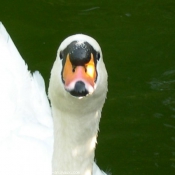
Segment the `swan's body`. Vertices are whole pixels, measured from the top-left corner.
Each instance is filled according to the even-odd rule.
[[[94,152],[101,113],[102,108],[106,97],[107,87],[107,75],[105,67],[103,63],[101,50],[97,42],[93,39],[84,35],[75,35],[70,37],[63,41],[59,48],[56,60],[52,69],[49,90],[49,97],[51,101],[52,113],[45,91],[43,77],[36,71],[32,76],[17,50],[10,37],[1,23],[0,24],[0,113],[0,174],[9,175],[44,175],[57,174],[61,175],[65,174],[94,175],[104,175],[105,173],[98,168],[94,161]],[[84,45],[87,52],[92,51],[91,60],[95,60],[98,53],[95,67],[94,63],[86,60],[86,64],[87,68],[84,74],[88,74],[88,66],[92,63],[95,68],[96,72],[94,71],[92,77],[88,75],[82,76],[78,74],[84,69],[83,58],[79,67],[80,60],[77,61],[73,52],[79,50],[84,52]],[[71,80],[69,76],[71,72],[67,73],[68,67],[73,61],[75,64]],[[81,43],[75,48],[78,44],[70,45],[71,41],[77,41]],[[90,45],[82,44],[88,42]],[[52,120],[51,112],[53,116],[53,123]],[[77,72],[78,76],[74,77]],[[53,142],[53,134],[54,136],[54,145]],[[93,49],[91,50],[91,44]]]
[[[33,76],[29,72],[25,63],[18,52],[10,37],[1,23],[0,24],[0,174],[5,175],[49,175],[51,171],[52,148],[53,142],[53,127],[50,108],[45,91],[44,82],[40,74],[36,72]]]

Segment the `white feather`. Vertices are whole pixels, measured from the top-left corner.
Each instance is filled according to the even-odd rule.
[[[53,122],[49,102],[46,93],[44,80],[38,71],[34,72],[32,76],[28,68],[15,46],[9,35],[1,22],[0,23],[0,174],[5,175],[52,175],[52,165],[51,167],[53,148]],[[90,37],[83,37],[83,35],[76,35],[90,42],[93,42],[94,48],[101,52],[101,50],[96,41]],[[105,175],[94,162],[93,165],[93,175]],[[66,41],[66,43],[69,42],[73,39],[69,37]],[[67,47],[64,41],[61,48]],[[100,119],[100,112],[98,115]],[[98,125],[96,127],[98,131]],[[64,150],[60,150],[64,153]],[[76,154],[76,151],[72,153]],[[59,158],[61,161],[62,157]]]
[[[51,162],[53,139],[53,127],[50,106],[45,91],[44,81],[41,75],[37,71],[33,75],[27,70],[27,66],[20,55],[2,23],[0,23],[0,79],[1,83],[0,88],[0,154],[0,174],[9,175],[42,175],[48,175],[51,171]]]

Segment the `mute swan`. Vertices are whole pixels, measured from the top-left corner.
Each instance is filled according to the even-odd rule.
[[[107,73],[103,61],[101,49],[97,42],[92,38],[88,36],[80,34],[74,35],[67,38],[62,42],[58,50],[56,60],[52,68],[49,86],[49,98],[51,102],[51,109],[46,95],[44,81],[39,72],[30,73],[27,66],[17,50],[2,23],[0,23],[0,113],[0,174],[7,175],[62,175],[78,175],[106,175],[98,167],[94,161],[94,155],[96,140],[102,108],[105,101],[107,90]]]

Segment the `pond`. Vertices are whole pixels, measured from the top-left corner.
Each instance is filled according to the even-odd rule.
[[[97,163],[101,169],[111,172],[114,175],[173,175],[175,172],[175,57],[175,2],[172,0],[161,1],[155,0],[142,0],[138,1],[120,0],[116,1],[112,0],[104,1],[97,0],[91,1],[79,0],[27,0],[29,1],[17,0],[15,1],[10,0],[6,1],[2,1],[0,7],[0,19],[6,27],[18,49],[31,71],[39,70],[45,79],[47,88],[49,80],[51,67],[56,56],[57,49],[61,41],[68,36],[77,33],[82,33],[87,34],[93,37],[100,43],[109,76],[109,90],[107,99],[103,110],[96,152]]]

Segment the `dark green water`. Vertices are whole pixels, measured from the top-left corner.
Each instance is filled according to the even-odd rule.
[[[175,175],[175,57],[175,0],[142,0],[138,1],[134,0],[106,0],[82,1],[74,0],[30,0],[26,1],[22,0],[1,0],[0,7],[0,19],[6,27],[24,59],[25,59],[31,71],[39,70],[45,78],[47,87],[48,85],[50,70],[55,59],[57,49],[61,41],[69,35],[77,33],[84,33],[93,36],[100,44],[102,48],[105,61],[109,76],[109,91],[107,100],[104,108],[101,122],[96,155],[97,162],[100,168],[104,170],[109,170],[114,175]]]

